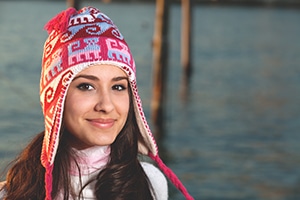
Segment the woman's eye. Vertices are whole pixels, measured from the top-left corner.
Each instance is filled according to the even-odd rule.
[[[126,87],[122,85],[114,85],[113,88],[113,90],[121,91],[126,90]]]
[[[80,84],[76,87],[80,90],[85,91],[89,91],[94,89],[94,87],[90,84],[86,83],[82,83]]]

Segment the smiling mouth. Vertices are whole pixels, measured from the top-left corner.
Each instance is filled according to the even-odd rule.
[[[114,119],[88,119],[87,121],[92,125],[98,128],[105,129],[111,128],[114,125],[115,121]]]

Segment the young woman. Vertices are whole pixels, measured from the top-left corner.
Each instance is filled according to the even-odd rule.
[[[183,194],[188,199],[193,199],[172,171],[164,165],[159,157],[157,147],[144,115],[136,84],[135,69],[135,64],[128,46],[119,30],[108,17],[97,9],[92,7],[86,7],[77,11],[72,7],[60,13],[47,23],[45,27],[49,34],[44,46],[44,52],[42,62],[42,71],[40,85],[40,98],[45,120],[45,131],[37,135],[21,153],[8,172],[6,181],[0,184],[0,199],[10,200],[29,199],[83,199],[128,200],[137,199],[148,200],[163,200],[168,199],[168,192],[167,181],[161,171],[151,164],[139,161],[139,154],[148,155]]]

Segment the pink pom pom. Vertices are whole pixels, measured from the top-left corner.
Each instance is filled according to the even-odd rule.
[[[66,10],[58,14],[49,21],[44,27],[45,31],[46,29],[49,35],[53,30],[60,32],[65,32],[68,26],[69,20],[71,16],[77,13],[76,9],[72,7],[71,7]]]

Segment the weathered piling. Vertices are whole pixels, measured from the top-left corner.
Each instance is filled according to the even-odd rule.
[[[181,10],[182,12],[181,32],[181,62],[184,72],[185,76],[189,76],[191,72],[191,14],[192,16],[191,8],[191,4],[190,0],[182,0]]]
[[[156,6],[155,23],[153,41],[153,78],[152,99],[151,104],[153,125],[155,126],[155,136],[159,138],[164,129],[164,125],[163,121],[164,115],[163,105],[165,100],[165,90],[167,78],[167,71],[168,49],[168,32],[169,10],[169,0],[156,0]]]
[[[67,0],[67,7],[73,7],[77,10],[81,9],[80,8],[80,0]]]
[[[189,88],[190,78],[192,72],[191,55],[191,44],[192,32],[191,28],[192,20],[192,11],[191,4],[190,0],[181,0],[182,21],[181,22],[181,59],[182,71],[183,71],[182,75],[181,92],[180,90],[181,95],[181,99],[185,102],[186,102],[189,92]]]

